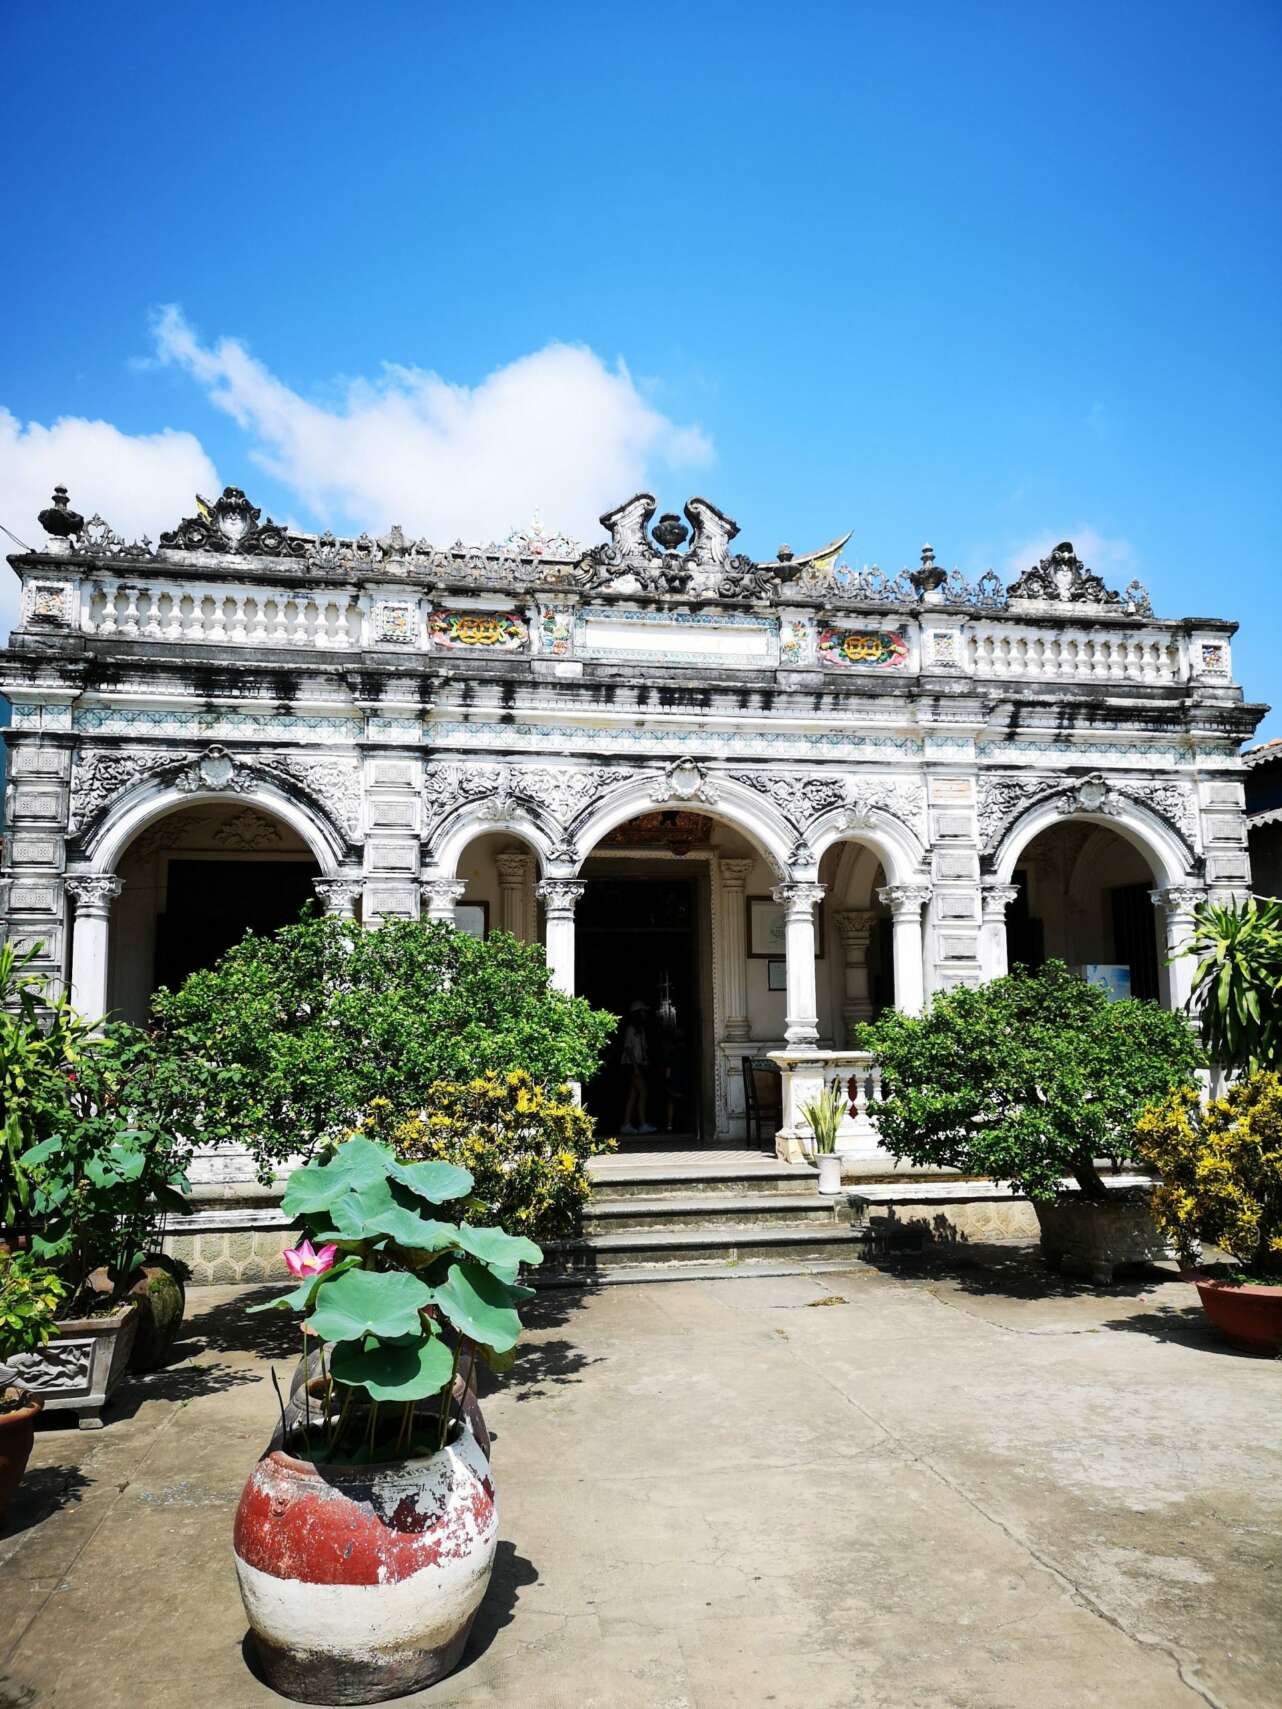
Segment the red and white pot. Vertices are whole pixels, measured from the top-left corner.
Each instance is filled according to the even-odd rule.
[[[236,1518],[233,1544],[240,1590],[266,1678],[273,1688],[294,1700],[330,1704],[367,1704],[419,1690],[447,1675],[458,1662],[489,1582],[497,1541],[497,1512],[488,1460],[465,1423],[449,1446],[430,1457],[366,1466],[319,1466],[274,1448],[262,1457],[244,1488]]]

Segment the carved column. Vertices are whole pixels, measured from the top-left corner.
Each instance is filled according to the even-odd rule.
[[[325,914],[346,919],[355,919],[357,904],[363,892],[363,883],[359,880],[328,878],[313,879],[313,886]]]
[[[76,905],[71,970],[72,1002],[82,1016],[96,1023],[106,1015],[108,1007],[109,934],[111,905],[123,888],[122,880],[114,876],[90,876],[65,880],[65,889]]]
[[[814,909],[824,895],[825,887],[816,883],[788,882],[773,888],[773,899],[785,907],[786,991],[786,1016],[785,1041],[791,1048],[811,1048],[818,1044],[818,1028],[815,967],[816,942]]]
[[[1169,1007],[1174,1010],[1188,1008],[1191,999],[1194,958],[1181,954],[1192,932],[1194,911],[1197,905],[1205,900],[1205,892],[1199,887],[1176,886],[1156,889],[1149,893],[1152,903],[1163,912],[1165,956],[1169,963],[1164,969]]]
[[[426,912],[428,920],[453,924],[455,916],[455,905],[465,894],[467,882],[455,879],[436,878],[420,881],[421,912]]]
[[[845,1023],[843,1046],[849,1042],[852,1025],[872,1018],[873,1008],[869,979],[868,952],[871,935],[878,916],[873,910],[846,910],[837,914],[836,921],[841,934],[844,956],[844,991],[843,1016]]]
[[[881,886],[877,893],[880,900],[892,910],[893,928],[895,1007],[903,1014],[919,1014],[924,1006],[924,973],[922,911],[932,893],[929,885],[910,885]]]
[[[982,976],[986,981],[1003,976],[1009,971],[1006,925],[1006,909],[1019,895],[1019,886],[984,880],[981,889],[982,922],[980,940],[980,960]]]
[[[586,887],[582,882],[558,879],[541,881],[536,888],[536,894],[544,902],[546,924],[545,955],[553,983],[566,994],[575,995],[575,908]]]
[[[721,940],[721,965],[714,971],[720,981],[724,1020],[724,1036],[727,1041],[747,1040],[750,1035],[748,1016],[745,897],[746,880],[756,864],[751,858],[720,859],[718,866],[721,894],[720,932]]]
[[[499,926],[505,931],[520,939],[529,938],[526,901],[530,866],[530,855],[520,848],[512,847],[500,851],[495,859],[500,891]]]

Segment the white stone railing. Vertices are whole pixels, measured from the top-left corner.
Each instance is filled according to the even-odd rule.
[[[843,1159],[873,1162],[893,1168],[894,1158],[881,1146],[869,1110],[881,1097],[880,1069],[869,1052],[812,1049],[772,1051],[769,1059],[778,1065],[782,1078],[782,1124],[776,1136],[776,1153],[783,1161],[802,1162],[810,1151],[810,1130],[801,1109],[837,1079],[848,1099],[847,1111],[837,1136],[836,1151]]]
[[[966,625],[966,669],[977,677],[1027,677],[1112,682],[1173,683],[1184,676],[1177,639],[1161,632],[1091,630],[1049,631],[1043,627],[1014,625],[1008,621],[980,622]]]
[[[352,651],[361,647],[362,617],[360,607],[350,595],[319,590],[312,594],[283,589],[166,585],[122,581],[89,585],[80,611],[82,632],[96,636],[195,644],[309,648],[327,651]]]

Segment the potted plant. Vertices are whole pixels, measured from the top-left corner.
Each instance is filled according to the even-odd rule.
[[[1153,1194],[1153,1212],[1189,1264],[1196,1261],[1198,1242],[1203,1238],[1229,1253],[1237,1263],[1226,1276],[1189,1270],[1210,1320],[1230,1342],[1248,1351],[1271,1354],[1282,1352],[1282,1072],[1260,1070],[1231,1086],[1224,1098],[1204,1103],[1190,1090],[1179,1090],[1139,1118],[1136,1146],[1142,1158],[1162,1174],[1162,1183]]]
[[[54,1131],[18,1158],[28,1204],[21,1230],[35,1256],[55,1267],[66,1284],[66,1309],[46,1347],[21,1355],[20,1378],[52,1410],[75,1409],[82,1429],[100,1426],[103,1405],[126,1370],[143,1314],[153,1329],[159,1317],[153,1299],[154,1278],[144,1268],[165,1212],[187,1210],[186,1147],[166,1131],[129,1124],[136,1110],[122,1107],[112,1089],[118,1084],[112,1043],[94,1038],[83,1045],[74,1065],[66,1067],[63,1109],[50,1120]],[[174,1301],[161,1299],[168,1307],[166,1329],[178,1327]]]
[[[1202,1058],[1188,1020],[1146,1000],[1112,1000],[1057,961],[1032,972],[1022,968],[977,988],[960,987],[938,994],[920,1018],[891,1012],[859,1029],[859,1045],[876,1053],[882,1069],[883,1097],[869,1112],[888,1148],[902,1159],[1008,1183],[1032,1202],[1038,1217],[1044,1255],[1050,1267],[1063,1267],[1107,1284],[1118,1266],[1171,1255],[1152,1219],[1148,1187],[1123,1191],[1107,1187],[1095,1160],[1131,1156],[1135,1121],[1145,1106],[1190,1083]]]
[[[1235,904],[1201,903],[1194,911],[1191,934],[1179,954],[1196,958],[1192,1003],[1211,1062],[1223,1070],[1249,1072],[1259,1068],[1282,1068],[1282,899],[1253,897]]]
[[[25,1470],[33,1445],[35,1421],[44,1404],[39,1396],[31,1394],[11,1376],[14,1362],[23,1356],[37,1351],[48,1342],[65,1289],[55,1273],[39,1264],[29,1253],[0,1250],[0,1528],[4,1524],[9,1504]]]
[[[838,1133],[847,1108],[848,1101],[842,1091],[839,1078],[835,1077],[830,1086],[825,1086],[817,1095],[800,1106],[800,1112],[809,1129],[812,1148],[817,1160],[819,1173],[818,1189],[822,1194],[835,1195],[841,1192],[841,1161],[835,1150]]]
[[[288,1181],[282,1207],[301,1222],[308,1238],[286,1255],[299,1286],[266,1306],[297,1311],[320,1373],[302,1385],[303,1415],[296,1423],[282,1411],[280,1440],[265,1452],[246,1483],[235,1521],[234,1550],[241,1595],[267,1680],[280,1693],[304,1701],[368,1703],[422,1689],[456,1665],[488,1583],[498,1536],[493,1477],[465,1399],[476,1359],[503,1367],[521,1332],[516,1306],[532,1292],[516,1284],[520,1265],[541,1263],[541,1250],[528,1239],[437,1217],[436,1207],[466,1199],[473,1185],[469,1171],[445,1162],[401,1163],[389,1148],[358,1135],[338,1145],[328,1160],[297,1168]]]

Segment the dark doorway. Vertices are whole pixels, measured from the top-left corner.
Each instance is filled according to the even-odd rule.
[[[697,977],[697,883],[696,879],[590,878],[576,911],[576,988],[591,1004],[620,1016],[620,1024],[607,1049],[602,1069],[584,1088],[584,1101],[605,1135],[619,1134],[629,1113],[640,1137],[699,1137],[702,1130],[701,1044],[702,1030]],[[645,1119],[639,1122],[639,1098],[629,1106],[629,1092],[637,1075],[644,1089]],[[642,1053],[643,1066],[630,1060]],[[644,1011],[632,1012],[637,1003],[645,1005]]]
[[[168,864],[166,911],[156,921],[155,983],[175,988],[194,970],[211,966],[250,929],[263,935],[297,919],[304,903],[315,898],[312,882],[319,869],[313,861],[207,860],[171,857]]]
[[[1130,970],[1130,994],[1137,998],[1158,999],[1160,992],[1159,970],[1157,957],[1155,913],[1151,900],[1151,882],[1117,887],[1111,890],[1111,910],[1115,963],[1128,965]]]

